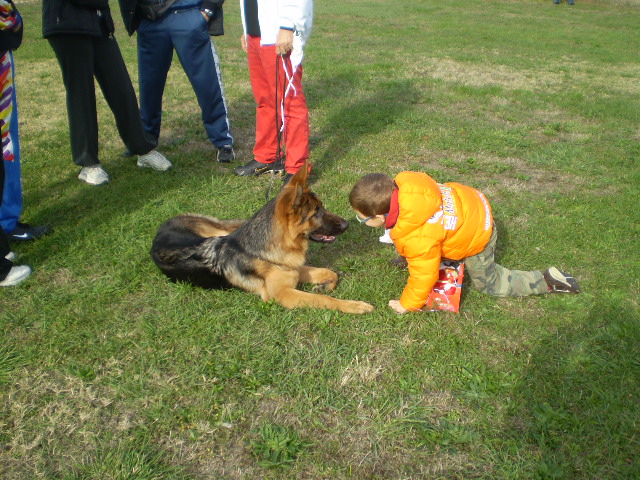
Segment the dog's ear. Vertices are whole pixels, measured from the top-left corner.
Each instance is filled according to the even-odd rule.
[[[308,162],[305,160],[304,164],[294,176],[287,183],[279,195],[279,202],[285,202],[281,205],[288,205],[295,210],[299,208],[302,203],[303,195],[308,177]]]
[[[292,206],[295,210],[299,209],[302,203],[303,195],[303,185],[300,183],[298,183],[294,186],[295,190],[295,194],[292,202]]]
[[[289,182],[290,186],[291,185],[301,184],[304,189],[307,185],[307,182],[309,174],[309,169],[308,162],[306,159],[303,164],[300,168],[297,173],[293,176]]]

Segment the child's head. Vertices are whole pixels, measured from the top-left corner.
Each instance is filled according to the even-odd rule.
[[[378,216],[383,216],[389,212],[390,208],[390,203],[395,184],[392,178],[386,175],[378,173],[373,173],[364,176],[356,182],[350,194],[349,199],[351,207],[355,210],[357,214],[363,218],[368,218]]]

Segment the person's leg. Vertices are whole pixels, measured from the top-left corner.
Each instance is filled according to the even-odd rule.
[[[79,166],[88,167],[99,164],[98,153],[98,130],[93,67],[94,63],[92,37],[85,35],[55,35],[48,39],[60,65],[66,92],[66,99],[73,161]]]
[[[276,117],[276,97],[275,66],[277,58],[275,51],[275,46],[260,46],[260,37],[248,36],[247,44],[250,79],[252,90],[256,104],[256,117],[254,155],[255,160],[261,163],[270,163],[276,161],[277,137],[281,119]]]
[[[4,231],[0,228],[0,281],[4,281],[13,266],[12,261],[8,260],[6,257],[10,252],[9,244]],[[3,200],[3,195],[5,180],[5,162],[3,159],[0,163],[0,207],[2,206]]]
[[[173,53],[173,45],[170,34],[166,26],[167,19],[173,14],[169,14],[162,18],[153,22],[143,19],[137,30],[138,69],[139,75],[140,111],[145,131],[158,141],[160,134],[162,115],[162,100],[168,72],[171,65]]]
[[[282,159],[284,155],[280,151],[280,157],[276,159],[278,148],[278,133],[281,120],[279,115],[276,119],[276,94],[275,69],[276,57],[274,45],[264,47],[260,46],[260,37],[247,36],[247,52],[250,80],[256,105],[255,145],[253,151],[254,159],[245,164],[234,169],[234,174],[242,176],[249,176],[260,175],[269,171],[280,172],[284,170]]]
[[[13,266],[13,262],[5,257],[10,253],[10,249],[8,241],[4,231],[0,229],[0,282],[4,280],[7,276],[11,270]]]
[[[22,191],[20,157],[20,146],[18,126],[18,108],[16,99],[15,80],[15,69],[12,52],[7,52],[11,78],[10,85],[2,92],[1,109],[11,108],[9,119],[8,131],[2,136],[3,150],[3,161],[5,171],[4,192],[0,205],[0,228],[6,233],[13,232],[20,218],[22,207]]]
[[[209,139],[217,148],[234,143],[230,132],[227,109],[223,87],[219,60],[215,46],[207,30],[207,24],[199,9],[188,9],[173,14],[165,21],[171,30],[172,38],[178,57],[195,93],[202,112],[202,120]]]
[[[114,116],[120,136],[129,152],[139,155],[148,153],[157,146],[157,142],[148,134],[144,130],[141,119],[135,91],[115,37],[105,37],[94,37],[94,65],[95,77]]]
[[[286,172],[290,174],[295,174],[309,157],[310,153],[309,144],[309,138],[310,132],[308,111],[302,85],[302,64],[300,64],[293,73],[291,82],[286,84],[284,106],[285,118],[284,141],[286,148],[286,160],[285,164]],[[287,70],[291,76],[292,69],[290,56],[283,57],[284,63],[281,67]],[[285,75],[278,75],[281,78]]]
[[[494,224],[492,235],[489,242],[483,251],[478,254],[464,259],[465,271],[469,276],[478,290],[488,294],[501,297],[518,296],[549,293],[549,289],[541,271],[523,271],[506,269],[495,262],[495,248],[497,240],[497,230]]]
[[[25,265],[19,266],[14,266],[13,261],[6,257],[8,257],[10,253],[10,249],[7,237],[2,229],[0,229],[0,287],[12,286],[18,284],[29,276],[31,272],[31,268]],[[4,161],[0,161],[0,206],[1,208],[5,180]]]

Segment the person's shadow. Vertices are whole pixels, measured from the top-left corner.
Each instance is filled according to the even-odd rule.
[[[344,105],[329,116],[311,138],[312,150],[319,148],[318,144],[322,142],[322,153],[313,155],[314,167],[318,175],[330,170],[347,156],[349,152],[367,137],[376,135],[395,123],[407,112],[411,110],[418,94],[410,80],[392,81],[387,80],[381,81],[363,95],[359,93],[353,96],[352,92],[363,92],[357,82],[358,74],[350,72],[345,72],[333,77],[323,77],[319,76],[305,80],[305,93],[310,111],[327,104],[340,103]],[[381,152],[380,158],[386,158],[378,170],[386,171],[390,165],[386,152]],[[395,152],[398,157],[402,158],[402,152]]]

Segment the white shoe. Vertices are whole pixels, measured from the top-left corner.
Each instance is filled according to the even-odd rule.
[[[379,237],[379,241],[383,243],[392,244],[393,244],[393,240],[391,239],[390,234],[391,229],[385,229],[385,231],[383,235]]]
[[[148,153],[143,155],[138,155],[137,166],[143,168],[151,168],[155,170],[162,171],[169,170],[172,166],[171,162],[162,154],[156,150],[153,150]]]
[[[13,266],[4,280],[0,282],[0,287],[12,286],[16,285],[26,279],[32,272],[31,268],[25,265],[20,266]]]
[[[15,252],[10,252],[4,257],[8,260],[12,262],[14,262],[15,261],[17,256]]]
[[[99,163],[96,165],[82,168],[78,177],[81,180],[91,185],[99,185],[106,184],[109,180],[109,176]]]

